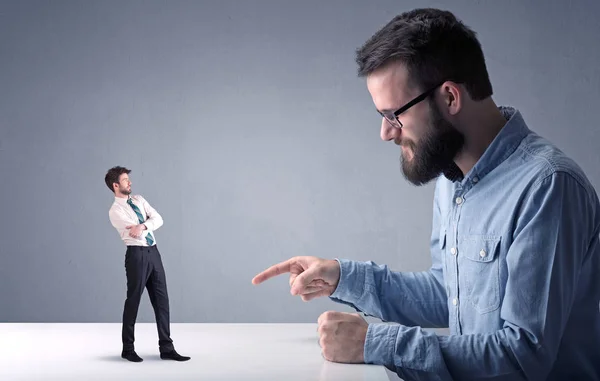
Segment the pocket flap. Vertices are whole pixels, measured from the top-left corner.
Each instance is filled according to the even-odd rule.
[[[493,260],[496,255],[498,247],[501,241],[501,236],[493,235],[468,235],[463,238],[462,249],[459,254],[473,261],[480,262],[489,262]]]

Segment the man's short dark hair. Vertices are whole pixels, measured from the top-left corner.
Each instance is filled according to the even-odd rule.
[[[422,8],[403,13],[395,17],[386,25],[377,32],[361,47],[356,52],[356,61],[359,67],[358,73],[362,78],[391,62],[396,61],[406,66],[413,85],[424,91],[440,82],[448,80],[464,84],[471,98],[475,100],[482,100],[492,95],[493,91],[487,70],[482,49],[475,32],[460,21],[450,12],[430,8]]]
[[[108,170],[105,176],[105,182],[109,189],[114,193],[113,183],[119,183],[119,178],[123,173],[128,174],[132,171],[124,167],[118,166],[116,166]]]

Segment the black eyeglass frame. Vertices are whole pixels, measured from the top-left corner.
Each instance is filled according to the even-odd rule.
[[[393,112],[387,113],[383,113],[377,109],[378,112],[392,127],[400,129],[404,126],[403,125],[398,118],[399,115],[405,112],[412,107],[425,99],[439,87],[444,84],[448,80],[444,80],[435,86],[429,89],[423,93],[413,99],[403,106],[397,110]]]

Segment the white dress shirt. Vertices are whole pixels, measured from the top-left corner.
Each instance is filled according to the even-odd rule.
[[[116,197],[109,211],[109,218],[111,223],[115,228],[124,242],[126,246],[148,246],[145,236],[152,231],[152,238],[156,245],[156,237],[153,232],[163,225],[163,220],[159,213],[140,195],[134,195],[130,197],[138,208],[143,216],[146,216],[146,220],[143,223],[147,229],[142,231],[142,235],[138,238],[134,238],[129,235],[130,230],[126,229],[127,226],[139,224],[139,220],[137,215],[131,206],[127,202],[127,198]]]

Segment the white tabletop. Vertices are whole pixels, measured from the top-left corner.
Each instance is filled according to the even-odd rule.
[[[304,380],[352,380],[387,381],[388,377],[384,367],[372,365],[331,363],[322,358],[315,324],[171,324],[171,335],[178,353],[193,357],[187,362],[164,361],[159,358],[156,325],[152,323],[136,324],[136,351],[145,360],[141,363],[132,363],[120,358],[121,346],[121,325],[117,323],[106,324],[86,323],[75,324],[69,323],[0,323],[0,380],[128,380]]]

